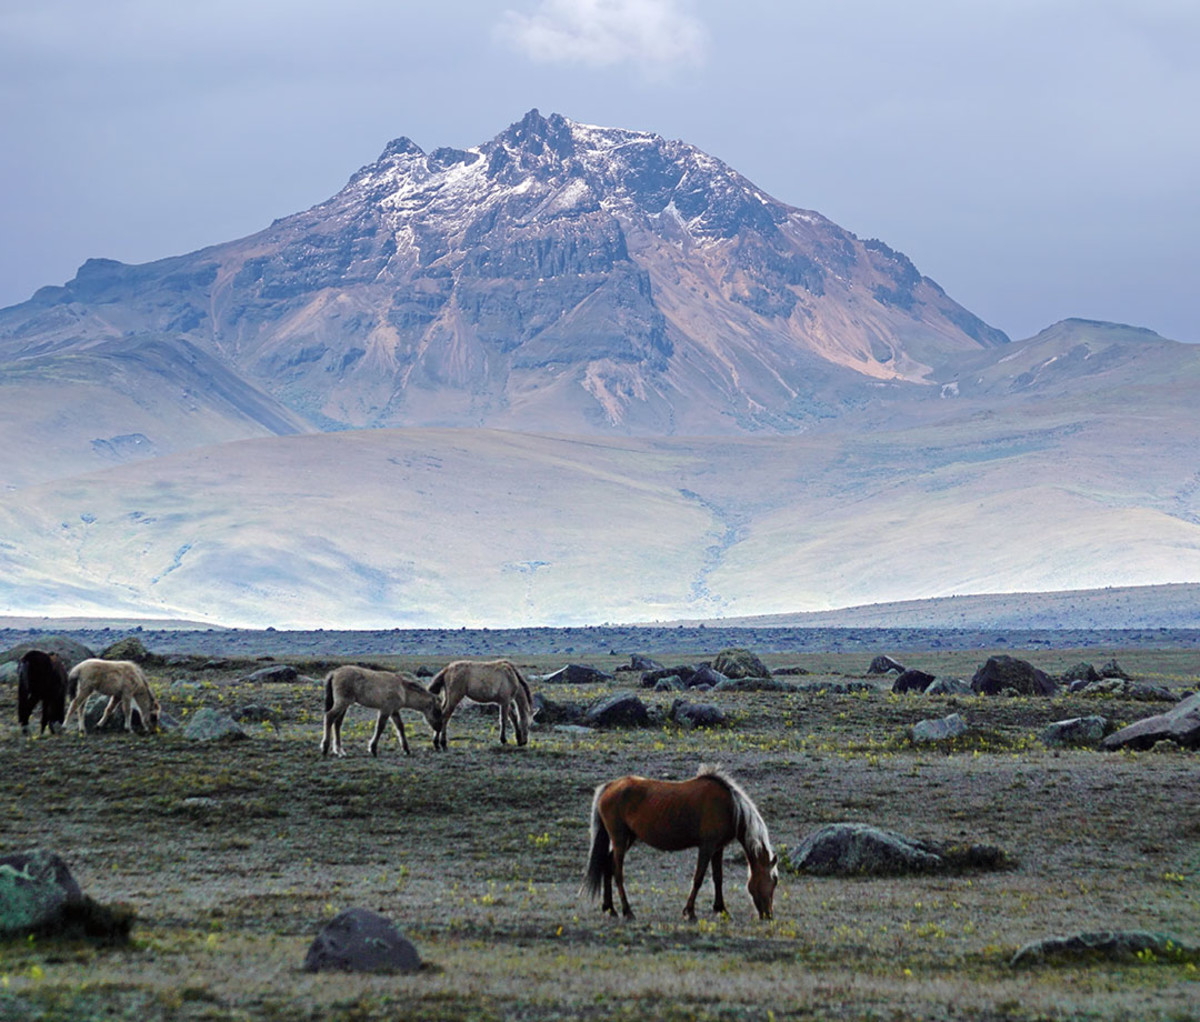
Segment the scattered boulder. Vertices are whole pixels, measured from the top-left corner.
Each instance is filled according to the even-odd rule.
[[[770,691],[793,692],[798,690],[796,685],[778,679],[774,677],[748,677],[746,678],[728,678],[714,685],[711,691],[735,691],[739,692],[758,691]]]
[[[1079,746],[1088,747],[1097,745],[1104,736],[1108,721],[1103,716],[1089,716],[1068,719],[1051,723],[1041,732],[1040,739],[1047,747]]]
[[[556,671],[543,677],[542,682],[552,684],[595,684],[614,680],[614,676],[590,665],[574,664],[569,664]]]
[[[51,635],[49,636],[40,636],[34,641],[22,643],[0,654],[0,662],[17,662],[24,653],[32,649],[39,649],[47,653],[56,653],[68,670],[83,660],[95,657],[95,653],[89,648],[73,639],[63,636]]]
[[[1183,962],[1200,958],[1200,949],[1186,944],[1169,935],[1148,931],[1131,930],[1085,932],[1069,936],[1044,938],[1027,943],[1016,952],[1009,963],[1014,968],[1031,966],[1055,962],[1152,960],[1159,959],[1169,963]]]
[[[1126,748],[1138,750],[1149,749],[1159,741],[1170,740],[1185,748],[1200,748],[1200,692],[1189,696],[1164,713],[1145,718],[1115,732],[1101,741],[1101,748],[1111,751]]]
[[[891,691],[900,694],[908,692],[916,692],[923,693],[936,679],[934,675],[915,669],[906,669],[894,679]]]
[[[911,726],[909,733],[910,740],[916,744],[924,744],[952,740],[966,734],[970,728],[962,716],[955,712],[944,718],[923,720]]]
[[[686,687],[689,680],[696,672],[696,666],[681,664],[670,668],[662,667],[644,672],[641,679],[641,686],[645,688],[653,688],[656,683],[663,678],[674,676],[679,678]]]
[[[630,658],[630,662],[628,670],[644,672],[662,670],[663,665],[649,657],[639,654],[633,654]]]
[[[1051,696],[1057,691],[1057,684],[1044,672],[1023,660],[1007,655],[992,656],[976,672],[972,680],[972,689],[976,694],[994,696],[1010,689],[1023,696]]]
[[[772,674],[756,654],[745,648],[727,648],[718,653],[712,663],[712,669],[731,679],[768,677]]]
[[[6,661],[0,664],[0,684],[16,684],[18,680],[18,661]]]
[[[936,872],[961,872],[971,870],[993,870],[1009,868],[1013,863],[1001,849],[984,845],[947,846],[908,837],[895,832],[863,823],[842,822],[825,825],[805,837],[789,858],[792,870],[820,875],[863,876],[890,876]]]
[[[878,655],[872,660],[867,674],[878,675],[894,672],[901,675],[905,670],[905,667],[897,661],[890,657],[885,655]]]
[[[367,909],[353,908],[343,911],[321,929],[308,949],[303,965],[304,972],[328,971],[383,973],[412,973],[421,970],[422,963],[416,948],[385,916]]]
[[[130,636],[119,640],[109,646],[100,653],[100,658],[108,660],[125,660],[132,661],[140,665],[157,666],[162,665],[163,657],[148,652],[141,640],[135,636]]]
[[[1111,678],[1115,678],[1128,681],[1132,680],[1130,675],[1125,672],[1120,666],[1117,661],[1113,658],[1103,664],[1098,671],[1100,678],[1104,679]]]
[[[1071,690],[1074,691],[1073,681],[1086,683],[1100,680],[1100,676],[1092,664],[1084,662],[1080,662],[1065,671],[1058,676],[1058,681],[1062,684],[1067,684],[1071,686]]]
[[[680,677],[676,675],[670,675],[661,678],[654,684],[653,690],[657,692],[678,691],[685,689],[686,687]]]
[[[229,716],[209,707],[204,707],[196,711],[188,722],[184,730],[184,737],[193,740],[204,741],[227,740],[242,740],[250,738],[244,729]]]
[[[686,688],[712,688],[724,681],[728,680],[726,676],[706,663],[700,665],[690,677],[685,680]]]
[[[713,704],[701,703],[692,703],[682,699],[676,699],[672,705],[668,715],[670,720],[687,729],[721,727],[728,725],[728,719],[723,711]]]
[[[118,701],[107,721],[100,727],[100,721],[109,702],[109,697],[98,693],[93,693],[84,704],[84,726],[87,733],[111,733],[125,730],[125,714],[122,704]],[[134,705],[131,709],[133,731],[145,731],[139,709]]]
[[[588,727],[643,727],[651,724],[650,710],[634,692],[617,692],[597,700],[586,709],[581,722]]]
[[[1164,686],[1132,681],[1118,678],[1104,678],[1091,682],[1073,682],[1069,690],[1073,693],[1093,697],[1104,696],[1142,701],[1177,701],[1177,695]]]
[[[298,681],[300,676],[296,668],[285,664],[275,664],[257,670],[240,680],[247,682],[262,684],[269,683],[276,683],[289,684]]]
[[[568,702],[560,702],[549,699],[541,691],[533,694],[533,706],[534,720],[537,725],[575,724],[584,716],[584,707],[578,703]]]
[[[134,918],[133,911],[123,906],[103,906],[84,894],[61,856],[44,849],[34,849],[27,852],[0,857],[0,938],[26,937],[30,935],[75,938],[84,937],[109,941],[127,940]]]
[[[973,691],[970,684],[961,679],[953,677],[936,677],[925,690],[925,695],[942,695],[946,696],[957,695],[972,695]]]
[[[807,675],[811,672],[807,669],[797,665],[779,667],[771,673],[776,676],[782,675],[787,676]]]

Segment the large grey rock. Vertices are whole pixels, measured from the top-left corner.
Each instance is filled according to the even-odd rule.
[[[878,655],[872,661],[868,670],[868,674],[875,674],[879,675],[893,672],[900,674],[904,672],[905,667],[897,661],[890,657],[885,655]]]
[[[944,865],[942,858],[932,846],[897,833],[863,823],[844,822],[828,824],[807,835],[791,855],[791,865],[794,870],[822,875],[897,875],[939,871]]]
[[[681,664],[673,667],[661,667],[643,672],[640,685],[645,688],[653,688],[659,680],[669,677],[677,677],[686,686],[689,680],[696,672],[697,668],[692,665]]]
[[[908,732],[912,742],[919,744],[951,740],[967,733],[969,726],[961,715],[954,713],[944,718],[923,720],[913,725]]]
[[[961,679],[953,677],[937,677],[925,689],[925,695],[972,695],[973,691],[970,684]]]
[[[0,684],[17,684],[18,662],[14,660],[0,663]]]
[[[976,672],[972,680],[972,688],[975,693],[983,695],[998,695],[1010,689],[1024,696],[1052,696],[1057,689],[1057,684],[1044,672],[1025,661],[1006,655],[998,655],[989,658]]]
[[[1088,716],[1068,719],[1051,723],[1040,733],[1040,739],[1047,747],[1076,746],[1093,746],[1098,744],[1104,736],[1108,721],[1103,716]]]
[[[40,932],[52,927],[62,919],[65,905],[68,901],[81,899],[83,893],[61,857],[42,848],[0,857],[0,936],[8,937]]]
[[[718,653],[712,663],[712,668],[729,679],[769,677],[771,673],[759,657],[748,649],[738,647],[725,649]]]
[[[1163,740],[1170,740],[1186,748],[1200,748],[1200,693],[1194,693],[1178,703],[1171,709],[1164,713],[1145,718],[1115,732],[1102,741],[1101,746],[1104,750],[1133,749],[1146,749]]]
[[[583,717],[584,707],[578,703],[570,702],[559,702],[548,698],[541,691],[533,694],[534,721],[538,726],[576,723]]]
[[[595,727],[641,727],[651,724],[649,709],[634,692],[617,692],[598,700],[588,707],[581,722],[584,726]]]
[[[574,664],[568,664],[558,670],[542,678],[543,682],[551,684],[594,684],[614,680],[614,676],[590,665]]]
[[[351,908],[342,912],[322,928],[312,942],[304,960],[303,969],[310,972],[327,971],[382,973],[411,973],[420,970],[422,963],[416,948],[386,917],[367,909]]]
[[[1178,695],[1164,686],[1112,677],[1108,677],[1089,682],[1076,682],[1071,685],[1071,692],[1091,697],[1107,697],[1129,699],[1137,701],[1146,701],[1177,702]]]
[[[1100,680],[1100,676],[1091,663],[1081,662],[1069,668],[1058,676],[1058,681],[1063,684],[1068,684],[1074,690],[1072,683],[1077,682],[1089,683]]]
[[[1010,962],[1011,967],[1029,966],[1058,961],[1103,960],[1107,961],[1158,960],[1169,963],[1192,961],[1200,957],[1200,950],[1169,935],[1150,931],[1129,930],[1083,932],[1073,935],[1039,939],[1023,945],[1014,955]]]
[[[629,670],[642,672],[659,670],[663,669],[663,665],[651,658],[647,656],[639,654],[633,654],[630,658]]]
[[[709,727],[722,727],[728,725],[728,720],[724,712],[718,707],[712,704],[704,703],[694,703],[679,698],[672,704],[668,717],[677,724],[685,728],[690,729]]]
[[[229,716],[209,707],[203,707],[195,712],[184,729],[184,737],[193,740],[203,741],[226,740],[240,740],[250,738],[245,730]]]
[[[105,733],[117,732],[125,730],[125,715],[121,702],[117,703],[107,721],[100,727],[100,722],[110,697],[100,694],[91,694],[84,707],[84,718],[85,730],[90,733],[100,732]],[[139,711],[135,705],[131,710],[133,730],[144,730],[142,719]],[[73,714],[71,725],[76,726]]]
[[[0,939],[30,936],[101,940],[109,943],[127,940],[133,921],[133,912],[126,907],[101,905],[83,893],[61,856],[44,849],[34,849],[29,851],[0,857]]]
[[[690,677],[683,679],[687,688],[712,688],[728,680],[725,675],[708,664],[701,664]]]
[[[792,692],[797,691],[797,686],[793,683],[786,682],[774,677],[747,677],[743,678],[728,678],[713,685],[712,691],[736,691],[740,692],[759,691],[769,691]]]
[[[293,683],[300,679],[299,673],[294,667],[284,664],[275,664],[255,671],[242,680],[255,683]]]
[[[22,654],[31,649],[39,649],[49,653],[56,653],[64,665],[68,670],[83,660],[91,658],[96,655],[90,648],[75,640],[64,636],[50,635],[38,637],[35,641],[24,642],[0,654],[0,661],[11,661],[16,664]]]
[[[682,680],[676,675],[670,675],[661,678],[654,684],[653,690],[657,692],[679,691],[686,688]]]

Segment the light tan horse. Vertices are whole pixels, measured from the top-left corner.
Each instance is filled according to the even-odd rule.
[[[603,887],[603,911],[616,915],[611,889],[615,881],[625,918],[633,917],[624,887],[624,859],[629,848],[639,839],[658,850],[675,851],[698,846],[699,851],[691,891],[683,910],[684,917],[695,919],[695,901],[711,861],[715,894],[713,911],[721,914],[726,911],[723,895],[723,853],[726,845],[736,839],[743,845],[749,868],[747,888],[761,919],[772,918],[773,896],[778,880],[778,859],[771,846],[767,828],[755,804],[735,780],[718,767],[701,764],[696,778],[678,783],[627,775],[596,787],[591,814],[591,851],[583,887],[594,899]]]
[[[323,756],[331,752],[340,757],[345,755],[341,740],[342,722],[349,707],[356,703],[379,711],[376,727],[368,747],[372,756],[376,756],[379,741],[389,719],[397,733],[405,754],[411,754],[399,710],[407,708],[421,711],[434,732],[435,749],[437,735],[442,725],[442,712],[440,700],[428,691],[412,675],[349,665],[334,669],[325,678],[325,706],[324,729],[321,749]]]
[[[447,745],[447,725],[456,708],[463,698],[469,698],[477,702],[499,704],[500,743],[507,743],[507,722],[511,715],[519,747],[527,744],[532,713],[532,696],[527,682],[518,669],[508,660],[483,661],[456,661],[449,664],[436,674],[429,687],[429,692],[442,694],[442,724],[434,743],[444,749]]]
[[[125,729],[132,732],[132,709],[136,704],[145,730],[152,733],[157,730],[161,709],[140,666],[132,661],[111,661],[94,658],[84,660],[71,669],[68,675],[68,689],[74,693],[64,716],[63,725],[65,729],[73,711],[78,713],[78,731],[85,732],[84,711],[89,697],[95,693],[109,696],[109,701],[96,727],[97,731],[105,724],[119,702],[125,716]]]

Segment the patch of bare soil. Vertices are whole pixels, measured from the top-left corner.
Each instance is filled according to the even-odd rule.
[[[868,692],[837,693],[866,668],[861,654],[779,654],[766,662],[806,667],[803,692],[690,693],[722,707],[730,728],[686,732],[671,725],[599,733],[535,727],[529,748],[500,747],[493,708],[462,707],[450,723],[450,750],[439,755],[419,714],[405,714],[414,755],[405,758],[390,731],[375,760],[365,752],[374,714],[352,709],[345,724],[346,760],[321,758],[322,665],[292,660],[305,677],[291,685],[237,682],[259,663],[183,664],[149,671],[166,713],[184,724],[198,708],[268,707],[276,721],[249,725],[251,740],[228,744],[193,743],[181,732],[23,738],[16,729],[16,690],[0,685],[0,851],[43,846],[63,854],[85,891],[102,902],[126,902],[138,912],[132,945],[122,948],[16,940],[0,946],[0,1019],[614,1019],[1094,1019],[1194,1017],[1200,989],[1195,962],[1133,960],[1012,970],[1015,949],[1034,938],[1108,928],[1150,929],[1200,943],[1200,765],[1194,752],[1161,751],[1132,754],[1047,750],[1033,737],[1047,722],[1096,712],[1122,724],[1160,710],[1160,705],[1066,696],[1051,699],[893,696],[879,678]],[[595,784],[625,773],[686,778],[702,760],[725,763],[755,799],[784,855],[822,822],[855,819],[943,843],[997,844],[1017,861],[1010,871],[883,879],[782,876],[772,922],[755,919],[738,853],[725,871],[730,918],[680,919],[695,856],[634,847],[626,866],[635,921],[610,920],[578,895],[587,850],[589,801]],[[383,911],[413,940],[429,967],[413,976],[311,975],[299,971],[307,946],[322,923],[350,905]],[[1196,685],[1194,654],[1140,649],[1116,653],[1130,674],[1180,691]],[[955,711],[976,730],[951,748],[915,749],[904,737],[908,724]],[[909,666],[970,677],[980,653],[929,653]],[[554,700],[583,702],[637,682],[620,674],[615,685],[543,688]],[[1061,670],[1081,659],[1070,650],[1029,656],[1048,671]],[[562,667],[563,658],[516,656],[531,675]],[[642,692],[645,701],[666,708],[677,694]],[[588,661],[613,672],[621,661],[599,655]]]

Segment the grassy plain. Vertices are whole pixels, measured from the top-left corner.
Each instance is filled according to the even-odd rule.
[[[449,752],[435,755],[421,717],[408,714],[413,756],[405,758],[390,732],[376,761],[365,753],[373,713],[352,710],[344,731],[349,758],[323,761],[319,754],[321,693],[315,681],[259,686],[236,680],[260,664],[186,665],[150,672],[166,712],[184,722],[199,706],[271,708],[280,723],[251,725],[252,740],[218,746],[187,741],[180,733],[22,738],[10,723],[0,739],[0,848],[8,852],[40,845],[62,853],[87,894],[136,909],[134,940],[122,948],[23,940],[0,945],[0,1019],[556,1019],[1193,1019],[1200,1015],[1200,977],[1193,962],[1135,961],[1010,968],[1013,952],[1029,939],[1106,928],[1148,928],[1200,943],[1200,760],[1185,751],[1126,754],[1047,750],[1033,737],[1047,722],[1096,712],[1122,724],[1157,711],[1161,705],[1063,695],[1053,699],[893,696],[885,688],[839,695],[833,687],[861,677],[869,659],[857,653],[763,656],[770,666],[801,665],[805,692],[692,694],[722,706],[733,722],[728,729],[688,733],[671,726],[586,734],[536,727],[529,748],[499,747],[493,709],[462,708],[451,723]],[[577,895],[587,846],[587,813],[595,784],[628,772],[684,778],[702,761],[721,761],[743,782],[785,853],[823,822],[856,819],[939,841],[996,843],[1017,861],[1009,871],[949,877],[847,880],[783,874],[773,922],[754,919],[738,855],[726,873],[729,918],[680,919],[694,856],[634,848],[627,866],[634,921],[611,920]],[[428,967],[413,976],[311,975],[299,970],[309,943],[323,921],[351,905],[382,910],[414,941]],[[1122,665],[1135,676],[1180,690],[1195,687],[1200,667],[1193,653],[1117,650]],[[958,711],[978,730],[953,749],[916,749],[903,738],[907,724]],[[969,678],[986,651],[910,655],[911,667]],[[553,700],[584,702],[636,680],[624,674],[615,685],[541,688]],[[1028,654],[1049,672],[1098,655],[1068,650]],[[516,657],[530,674],[560,667],[562,658]],[[15,723],[15,690],[0,686],[0,718]],[[288,660],[313,680],[329,665]],[[647,702],[668,706],[673,694],[641,693]],[[615,671],[617,657],[592,657],[588,662]],[[420,658],[380,659],[412,670]]]

